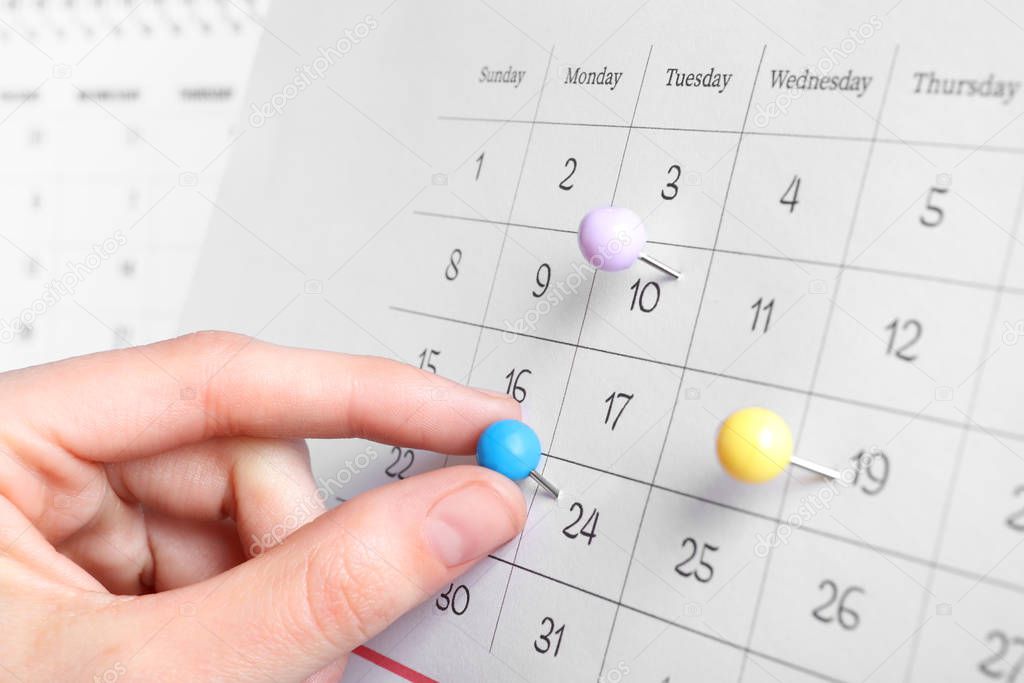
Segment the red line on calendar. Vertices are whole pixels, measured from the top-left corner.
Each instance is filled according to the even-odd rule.
[[[412,683],[439,683],[436,680],[418,672],[394,660],[379,652],[361,645],[353,650],[354,654]]]

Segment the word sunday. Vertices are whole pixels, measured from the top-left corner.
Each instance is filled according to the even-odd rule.
[[[771,83],[773,88],[784,88],[788,90],[821,91],[842,91],[856,93],[857,98],[863,97],[873,80],[873,76],[861,75],[855,75],[851,68],[845,75],[823,75],[813,73],[806,67],[802,72],[798,73],[783,69],[771,71]]]
[[[477,82],[485,83],[512,84],[514,89],[519,87],[522,82],[525,75],[525,70],[515,70],[511,65],[503,70],[494,69],[487,66],[483,66],[480,72],[480,76]]]
[[[620,80],[623,73],[622,71],[611,71],[606,65],[599,71],[585,71],[578,67],[568,67],[566,71],[565,84],[571,84],[585,86],[608,86],[610,91],[614,91]]]

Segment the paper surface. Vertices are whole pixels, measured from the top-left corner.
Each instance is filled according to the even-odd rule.
[[[1024,254],[1018,233],[1024,169],[1024,14],[1009,5],[905,2],[846,7],[652,2],[600,8],[591,3],[287,3],[272,8],[250,89],[246,135],[236,146],[182,326],[227,328],[279,342],[390,356],[466,383],[518,395],[545,448],[544,475],[572,493],[561,507],[527,483],[528,531],[368,645],[428,678],[449,681],[1014,681],[1024,662],[1024,423],[1020,418],[1024,366]],[[769,406],[790,422],[800,457],[844,471],[844,483],[832,485],[797,470],[759,487],[728,480],[714,457],[714,432],[730,411],[749,405]],[[456,459],[354,441],[314,443],[314,470],[334,502]],[[646,220],[650,254],[685,274],[676,282],[641,264],[621,273],[591,273],[577,250],[574,229],[587,209],[611,203],[629,207]],[[386,668],[352,656],[346,681],[397,680]]]

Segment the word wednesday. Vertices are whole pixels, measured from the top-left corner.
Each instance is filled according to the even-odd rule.
[[[996,80],[995,75],[990,73],[987,79],[960,78],[937,76],[935,71],[929,72],[914,72],[913,77],[916,81],[915,94],[941,95],[967,97],[993,98],[1005,105],[1009,105],[1020,89],[1021,81]]]
[[[666,71],[667,79],[666,86],[715,88],[719,94],[723,93],[732,78],[733,74],[716,72],[713,66],[706,72],[685,72],[670,66]]]
[[[613,92],[620,80],[623,73],[622,71],[610,71],[606,65],[599,71],[584,71],[579,67],[568,67],[566,71],[565,84],[570,84],[588,86],[592,85],[607,86]]]
[[[525,74],[525,70],[515,70],[510,66],[504,70],[497,70],[484,66],[481,70],[478,82],[483,83],[487,83],[512,84],[514,88],[518,88],[522,82]]]
[[[784,88],[790,90],[799,90],[842,91],[855,92],[858,99],[863,96],[873,80],[873,76],[855,75],[851,69],[844,75],[821,75],[811,73],[810,69],[805,68],[802,73],[795,73],[788,70],[772,70],[771,75],[772,88]]]

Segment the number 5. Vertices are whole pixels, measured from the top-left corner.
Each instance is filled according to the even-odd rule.
[[[942,222],[944,218],[944,210],[933,203],[936,193],[940,194],[944,194],[948,192],[948,188],[934,186],[929,189],[926,201],[925,210],[919,217],[919,221],[922,226],[933,228],[939,226]]]

